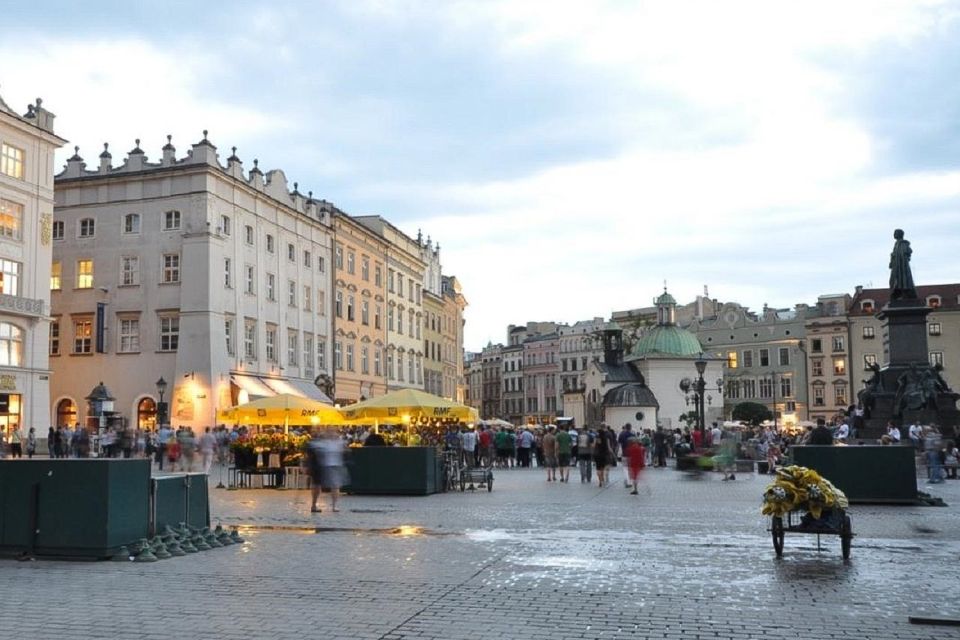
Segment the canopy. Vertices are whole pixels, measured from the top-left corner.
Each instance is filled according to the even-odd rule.
[[[456,419],[464,421],[477,421],[478,414],[476,409],[415,389],[402,389],[346,407],[341,411],[347,420],[368,419],[376,419],[382,421],[408,422],[423,417],[434,419]]]
[[[487,426],[506,427],[513,427],[513,424],[505,420],[498,418],[489,419],[480,421],[480,423]]]
[[[218,419],[229,422],[237,422],[249,424],[267,424],[302,425],[337,424],[343,422],[343,417],[337,409],[324,403],[290,394],[282,394],[264,398],[218,411]]]

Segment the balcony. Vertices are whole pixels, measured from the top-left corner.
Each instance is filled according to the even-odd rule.
[[[17,296],[5,294],[0,294],[0,313],[4,313],[26,317],[36,318],[44,315],[44,301],[41,299],[33,299]]]

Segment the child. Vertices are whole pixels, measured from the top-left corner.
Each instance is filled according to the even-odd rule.
[[[630,495],[638,495],[638,483],[641,471],[645,466],[646,451],[644,447],[636,437],[630,437],[627,442],[626,456],[629,469],[629,473],[630,481],[633,487]]]

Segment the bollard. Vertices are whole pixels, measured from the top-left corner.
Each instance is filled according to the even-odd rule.
[[[243,543],[244,539],[240,536],[238,527],[234,526],[231,530],[230,535],[231,540],[235,543]]]
[[[131,559],[131,554],[129,550],[126,546],[121,546],[119,550],[111,559],[112,561],[119,562],[129,562]]]
[[[140,551],[136,556],[134,560],[136,562],[155,562],[159,559],[152,553],[149,543],[146,539],[141,539],[140,545]]]
[[[207,543],[203,536],[198,533],[194,535],[191,541],[195,547],[199,551],[203,551],[210,550],[211,546]]]

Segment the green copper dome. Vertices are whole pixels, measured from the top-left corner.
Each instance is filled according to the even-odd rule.
[[[666,288],[663,293],[654,301],[657,306],[666,305],[676,305],[677,303],[673,296],[666,291]]]
[[[696,337],[690,332],[673,325],[659,325],[649,330],[634,346],[630,355],[637,356],[660,355],[673,356],[696,356],[704,350]]]

